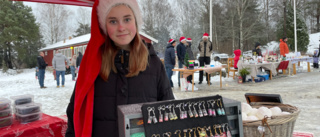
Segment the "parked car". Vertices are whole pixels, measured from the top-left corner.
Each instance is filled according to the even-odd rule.
[[[211,56],[211,60],[212,59],[215,61],[220,61],[222,59],[228,59],[229,58],[228,54],[224,53],[213,52]]]

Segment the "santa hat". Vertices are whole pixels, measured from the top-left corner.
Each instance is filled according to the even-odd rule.
[[[79,73],[75,90],[73,121],[75,136],[78,137],[91,137],[92,135],[93,114],[94,92],[94,83],[99,74],[101,67],[102,62],[102,58],[100,53],[100,49],[101,45],[105,42],[106,29],[105,25],[106,17],[109,12],[111,8],[117,5],[122,4],[128,5],[132,10],[135,15],[137,26],[141,25],[142,21],[138,5],[136,0],[95,0],[92,10],[91,29],[91,37],[87,47],[80,66],[81,68]],[[102,32],[100,31],[100,27],[104,31]]]
[[[133,12],[134,16],[135,14],[135,19],[138,27],[138,31],[142,23],[142,17],[140,11],[139,6],[136,0],[100,0],[100,1],[97,7],[97,12],[100,26],[103,31],[105,35],[107,35],[106,22],[106,18],[111,9],[116,6],[121,5],[125,5],[129,7]]]
[[[203,36],[203,38],[208,38],[209,36],[209,34],[208,33],[204,33]]]
[[[173,44],[175,42],[177,42],[173,39],[170,39],[168,42],[168,43]]]
[[[185,40],[187,39],[183,36],[181,37],[180,38],[180,42],[184,41]]]
[[[192,42],[192,39],[191,38],[187,38],[187,42]]]

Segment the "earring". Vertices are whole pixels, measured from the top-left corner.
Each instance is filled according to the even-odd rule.
[[[210,103],[211,105],[210,99],[208,102],[207,100],[208,108],[208,115],[211,116],[212,116],[212,109],[210,107]]]
[[[219,127],[220,137],[227,137],[225,135],[221,130],[221,126],[219,124],[218,129]]]
[[[191,108],[192,104],[193,103],[188,102],[189,106],[188,104],[189,110],[188,111],[190,118],[193,118],[194,116]]]
[[[194,112],[194,117],[197,118],[199,116],[196,110],[195,105],[197,105],[197,103],[194,103],[193,107],[194,109],[193,114]]]
[[[175,112],[175,106],[176,105],[172,104],[173,114],[173,120],[177,120],[178,118]]]
[[[203,117],[203,113],[201,108],[201,104],[202,103],[198,102],[199,106],[198,104],[199,110],[199,117]]]
[[[166,108],[168,108],[168,106],[166,107],[164,107],[165,114],[164,117],[164,121],[168,121],[169,120],[169,116],[167,115],[169,115],[166,110]]]
[[[219,98],[221,110],[222,115],[226,115],[224,108],[222,105],[222,100],[220,99]]]
[[[171,137],[171,132],[165,132],[167,133],[163,133],[163,137]]]
[[[206,137],[206,130],[205,132],[204,128],[197,127],[198,133],[199,133],[199,137]]]
[[[220,137],[220,136],[217,132],[216,127],[217,129],[216,125],[214,125],[215,135],[214,137]]]
[[[161,137],[160,134],[154,134],[150,137]]]
[[[206,116],[208,116],[208,114],[205,107],[205,101],[202,101],[203,105],[203,109],[202,112],[203,110],[203,115]]]
[[[181,104],[176,105],[177,109],[178,107],[180,111],[180,118],[181,120],[185,118],[184,117],[183,113],[181,109]]]
[[[150,124],[152,123],[152,118],[153,118],[150,114],[150,113],[152,110],[153,109],[149,107],[147,108],[148,114],[148,119],[147,123]]]
[[[207,130],[209,130],[210,134],[210,137],[214,137],[211,130],[211,129],[210,125]]]
[[[187,134],[188,129],[184,129],[183,131],[184,133],[184,137],[186,137],[186,132]]]
[[[174,120],[174,118],[173,114],[171,110],[172,105],[169,105],[169,118],[170,120]]]
[[[189,128],[188,131],[189,129],[189,137],[191,137],[191,133],[193,130]]]
[[[232,137],[232,135],[229,129],[228,123],[225,123],[225,126],[227,130],[227,137]]]
[[[211,101],[212,107],[212,116],[215,117],[216,117],[217,113],[216,115],[216,110],[214,108],[215,100],[213,100]],[[217,111],[218,111],[218,110],[217,109]]]
[[[155,112],[154,110],[156,109],[152,108],[153,113],[154,117],[153,115],[153,120],[154,124],[158,123],[158,121],[156,117]]]
[[[225,128],[225,124],[223,124],[221,125],[222,129],[222,131],[221,135],[222,133],[221,137],[227,137],[225,130],[224,126]],[[220,131],[221,131],[221,130],[220,129]]]
[[[181,137],[181,131],[180,130],[176,130],[174,134],[177,134],[179,131],[179,137]]]
[[[217,112],[219,116],[222,115],[222,110],[220,108],[219,104],[219,100],[217,101],[217,105],[218,109],[217,107]]]
[[[198,128],[192,128],[192,129],[194,133],[194,137],[197,137],[196,133],[197,129]]]
[[[183,103],[181,103],[182,105],[183,112],[182,110],[184,119],[189,118],[187,116],[187,112],[184,107],[187,105]]]
[[[160,106],[158,107],[159,113],[159,122],[163,122],[163,114],[161,113],[161,109],[162,111],[164,106]]]

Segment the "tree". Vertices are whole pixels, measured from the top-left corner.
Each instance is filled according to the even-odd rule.
[[[89,34],[91,30],[91,26],[90,28],[89,24],[83,24],[79,22],[77,23],[79,23],[79,27],[76,31],[76,35],[73,35],[73,37],[77,37],[82,35]]]
[[[1,57],[3,61],[2,65],[11,69],[15,68],[20,68],[20,66],[24,64],[28,67],[34,67],[36,63],[36,57],[38,54],[38,49],[44,46],[41,40],[41,35],[39,29],[39,24],[36,23],[36,19],[32,13],[32,9],[30,7],[24,6],[22,2],[16,2],[4,0],[1,0],[0,3],[0,49],[2,57]]]
[[[41,31],[46,41],[46,43],[52,44],[62,40],[68,37],[69,36],[71,36],[74,29],[72,26],[73,25],[70,20],[71,16],[75,14],[74,13],[66,8],[65,6],[57,4],[39,4],[37,5],[37,9],[39,13],[38,17],[38,22],[42,23],[41,24]]]
[[[287,12],[286,10],[287,17],[286,22],[287,26],[286,30],[283,30],[282,23],[283,25],[284,20],[282,20],[279,22],[278,23],[278,27],[277,31],[278,39],[282,38],[283,36],[283,31],[287,31],[288,42],[288,46],[290,50],[295,50],[294,42],[295,44],[294,37],[294,14],[293,7],[290,2],[287,6]],[[297,50],[300,51],[305,52],[309,43],[309,38],[308,29],[299,9],[297,9],[296,24],[297,22],[297,40],[298,38],[297,45]]]

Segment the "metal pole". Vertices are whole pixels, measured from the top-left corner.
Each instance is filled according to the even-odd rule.
[[[210,0],[210,32],[209,37],[210,35],[210,41],[213,41],[212,36],[212,0]]]
[[[297,35],[296,22],[296,0],[294,0],[294,32],[295,46],[295,53],[297,53]]]

